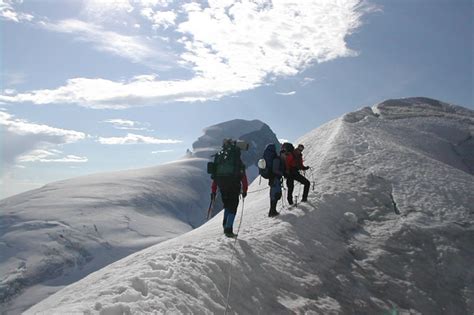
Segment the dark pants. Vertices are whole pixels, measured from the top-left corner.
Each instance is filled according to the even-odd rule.
[[[288,189],[288,200],[290,203],[290,199],[292,201],[294,186],[294,182],[295,180],[304,185],[304,189],[303,193],[302,200],[306,200],[308,196],[310,187],[310,183],[308,179],[306,179],[303,175],[298,172],[294,172],[296,173],[293,173],[288,176],[286,181]]]
[[[238,206],[239,202],[239,198],[240,192],[226,192],[221,191],[221,195],[222,201],[224,205],[224,213],[223,224],[224,228],[231,229],[232,229]]]
[[[276,209],[278,201],[281,197],[282,193],[281,181],[281,177],[274,177],[269,179],[270,193],[270,208],[269,215],[274,214],[276,214]]]
[[[274,201],[278,201],[281,197],[282,188],[281,187],[281,178],[275,177],[273,177],[269,179],[270,193],[270,200]]]

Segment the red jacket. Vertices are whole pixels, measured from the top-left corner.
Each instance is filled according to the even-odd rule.
[[[297,149],[296,149],[291,153],[290,153],[286,156],[285,163],[286,169],[289,173],[304,169],[306,168],[303,163],[303,159],[301,151]]]
[[[287,173],[291,172],[291,171],[296,169],[296,163],[292,153],[287,153],[284,160],[285,160],[285,170]]]

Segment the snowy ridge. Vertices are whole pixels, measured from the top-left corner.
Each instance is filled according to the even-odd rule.
[[[157,167],[130,171],[99,174],[48,184],[42,188],[11,197],[0,202],[2,213],[1,229],[2,235],[1,249],[2,253],[0,297],[3,302],[7,302],[12,297],[16,297],[15,304],[19,304],[18,308],[46,297],[48,293],[80,278],[114,261],[141,249],[191,230],[205,221],[204,204],[199,187],[209,186],[209,181],[202,170],[207,160],[199,159],[188,159]],[[196,189],[181,189],[190,185]],[[1,306],[9,310],[8,302]]]
[[[66,285],[74,282],[92,272],[132,253],[189,231],[203,224],[206,220],[211,181],[205,170],[210,154],[202,158],[192,155],[181,160],[150,168],[97,174],[51,183],[41,188],[20,194],[0,201],[0,275],[0,313],[17,314]],[[237,138],[241,136],[254,145],[251,151],[242,154],[249,165],[255,164],[266,143],[276,141],[276,136],[263,122],[238,120],[244,133],[239,134],[235,127],[236,121],[219,124],[220,132],[226,134],[228,125],[229,132]],[[256,177],[255,172],[248,172],[250,180]],[[220,134],[214,135],[220,138],[211,141],[221,144]],[[262,130],[263,125],[268,129]]]
[[[474,179],[472,172],[472,121],[474,113],[465,109],[463,114],[428,114],[432,109],[430,105],[416,105],[416,115],[407,110],[407,100],[401,100],[397,106],[393,100],[388,109],[381,105],[376,107],[381,111],[390,110],[398,119],[389,119],[366,108],[328,123],[302,137],[298,142],[305,144],[305,161],[314,168],[309,176],[314,183],[308,202],[293,208],[280,208],[281,215],[272,219],[268,218],[268,191],[265,184],[252,183],[243,211],[240,206],[238,218],[243,220],[237,243],[222,236],[221,214],[197,229],[129,256],[67,287],[28,310],[25,314],[79,312],[90,314],[173,313],[211,314],[223,313],[228,301],[230,313],[249,314],[303,313],[326,314],[379,314],[396,311],[412,314],[472,314],[474,310],[474,273],[471,267],[474,256],[472,242],[474,235],[473,203]],[[226,301],[229,275],[232,279],[230,298]],[[232,272],[230,266],[233,249],[235,251]]]
[[[463,107],[423,97],[415,97],[417,98],[394,99],[385,101],[372,107],[372,110],[383,118],[388,119],[392,119],[413,117],[436,117],[451,118],[455,120],[461,120],[465,119],[469,122],[474,122],[474,118],[472,116],[472,111]]]

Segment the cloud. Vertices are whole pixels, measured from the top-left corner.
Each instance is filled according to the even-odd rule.
[[[90,18],[90,19],[101,20],[105,19],[116,18],[116,15],[121,15],[134,12],[138,9],[143,8],[156,8],[160,9],[169,7],[175,0],[104,0],[100,0],[102,1],[94,0],[83,0],[83,6],[81,14],[86,16]]]
[[[4,89],[4,94],[7,95],[12,95],[17,94],[17,91],[14,89]]]
[[[140,5],[144,7],[158,7],[156,6],[163,7],[168,7],[172,2],[173,4],[174,0],[133,0],[133,2]]]
[[[135,121],[120,119],[107,119],[109,120],[104,120],[103,122],[112,124],[114,128],[124,130],[144,130],[153,131],[149,129],[148,128],[149,124],[147,123],[142,123]],[[146,127],[139,127],[141,126],[148,126]]]
[[[34,16],[26,13],[20,12],[14,8],[14,1],[8,0],[0,0],[0,19],[16,22],[16,23],[23,22],[28,22],[33,20]]]
[[[154,151],[150,152],[153,154],[166,153],[174,152],[174,150],[156,150],[158,151]]]
[[[296,94],[296,91],[292,91],[290,92],[276,92],[276,94],[284,96],[291,96]]]
[[[153,137],[146,136],[129,133],[124,137],[99,137],[97,141],[102,144],[113,145],[119,145],[142,144],[175,144],[183,142],[179,140],[165,139],[161,139]]]
[[[168,1],[136,1],[131,3],[140,6],[150,20],[158,13],[157,25],[170,28],[164,34],[180,46],[179,64],[192,72],[193,76],[188,79],[162,80],[156,77],[152,79],[134,78],[128,80],[114,81],[98,78],[72,78],[64,85],[54,89],[41,89],[13,95],[0,95],[0,102],[30,102],[38,104],[67,103],[92,108],[113,108],[118,109],[174,102],[190,102],[214,100],[243,91],[250,90],[269,83],[280,77],[294,76],[315,64],[342,57],[355,56],[356,52],[347,47],[345,38],[361,25],[361,16],[367,12],[361,0],[349,0],[334,2],[324,0],[310,1],[226,1],[210,1],[206,7],[193,3],[186,4],[164,19],[161,10],[153,8]],[[85,41],[93,43],[95,48],[139,62],[157,55],[142,37],[127,36],[106,30],[100,26],[75,20],[64,20],[54,24],[45,24],[47,28],[60,32],[71,33]]]
[[[203,101],[210,99],[217,99],[225,95],[251,88],[248,82],[234,81],[232,85],[227,81],[198,77],[190,80],[164,81],[133,80],[126,82],[119,82],[103,79],[90,79],[82,78],[70,79],[65,86],[52,90],[46,89],[12,95],[0,95],[0,102],[31,102],[37,104],[49,104],[53,103],[76,104],[86,107],[98,109],[122,109],[134,106],[143,106],[174,101],[188,102]]]
[[[41,21],[40,25],[44,28],[51,31],[70,34],[74,35],[78,40],[91,43],[95,49],[128,59],[136,63],[141,63],[156,58],[157,52],[145,38],[136,36],[128,36],[104,29],[102,26],[75,19],[68,19],[54,23]]]
[[[81,140],[85,138],[85,134],[81,132],[71,130],[61,129],[53,127],[48,126],[43,124],[39,124],[31,123],[26,120],[16,119],[11,115],[4,111],[0,111],[0,125],[4,128],[9,132],[20,136],[37,135],[44,136],[45,141],[48,139],[60,143],[72,143]]]
[[[174,26],[176,21],[177,15],[174,11],[154,11],[153,9],[149,8],[145,8],[141,10],[141,14],[150,21],[152,22],[153,29],[157,29],[162,28],[166,29],[171,26]]]
[[[302,81],[300,83],[301,86],[306,86],[310,84],[314,81],[315,81],[315,78],[308,77],[304,77]]]
[[[335,3],[326,1],[280,1],[276,2],[266,1],[252,2],[210,1],[209,7],[197,10],[195,6],[188,13],[188,20],[179,25],[178,30],[186,36],[184,43],[188,51],[182,58],[191,63],[197,72],[202,72],[206,76],[215,75],[215,70],[221,67],[253,81],[260,82],[267,76],[291,76],[314,63],[327,61],[338,57],[353,56],[354,52],[347,48],[344,38],[360,25],[361,12],[358,10],[360,1],[348,0]],[[208,67],[211,55],[213,64],[217,67]]]
[[[104,1],[90,0],[83,0],[83,8],[81,14],[93,20],[99,21],[104,20],[111,18],[116,18],[116,14],[117,15],[130,13],[135,10],[129,0],[114,0],[112,1],[108,0]]]
[[[22,119],[18,119],[4,111],[0,111],[0,128],[2,136],[2,162],[8,167],[14,164],[18,159],[21,156],[38,149],[45,149],[53,146],[77,142],[86,138],[86,134],[77,131],[57,128],[41,124],[32,123]]]
[[[74,155],[65,155],[64,157],[63,152],[57,150],[53,150],[37,149],[39,150],[34,150],[27,154],[23,155],[18,158],[18,162],[32,162],[53,163],[51,162],[58,163],[83,163],[88,162],[88,157],[81,157]]]

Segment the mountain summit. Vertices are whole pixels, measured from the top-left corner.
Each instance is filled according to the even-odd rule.
[[[285,204],[279,204],[281,215],[276,218],[267,218],[269,203],[266,183],[252,182],[247,199],[239,209],[236,225],[242,224],[237,241],[229,240],[222,235],[221,214],[195,230],[131,255],[65,288],[28,310],[25,314],[78,312],[91,314],[188,313],[210,314],[214,313],[265,314],[305,313],[326,314],[472,314],[474,310],[474,273],[472,268],[474,229],[473,211],[474,111],[425,98],[410,98],[388,101],[347,114],[312,131],[297,141],[305,145],[305,161],[313,170],[306,173],[312,183],[309,201],[290,208]],[[295,199],[301,198],[296,186]]]

